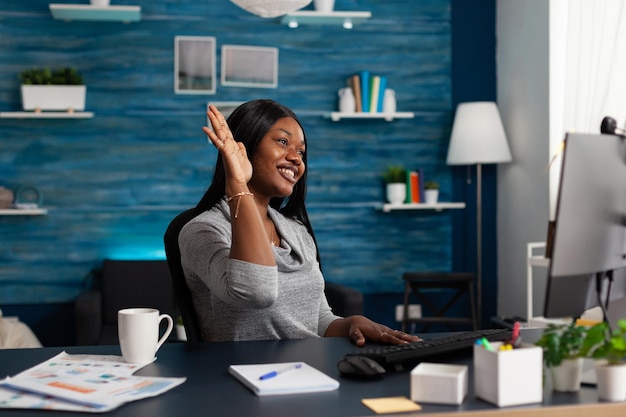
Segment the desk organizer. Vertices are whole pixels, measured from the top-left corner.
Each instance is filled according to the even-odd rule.
[[[500,407],[524,404],[538,403],[543,401],[543,387],[542,380],[543,352],[541,347],[528,345],[512,350],[498,350],[503,342],[491,342],[492,351],[486,349],[482,346],[474,345],[474,380],[475,396]]]
[[[422,362],[410,372],[410,384],[411,400],[417,402],[443,404],[461,404],[466,396],[468,389],[468,367],[463,365],[458,365],[427,363]]]

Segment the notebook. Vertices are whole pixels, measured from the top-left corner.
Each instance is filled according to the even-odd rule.
[[[229,366],[229,373],[241,382],[258,396],[279,395],[330,391],[339,389],[339,382],[313,367],[303,362],[284,362],[282,363],[252,364],[244,365],[233,365]]]

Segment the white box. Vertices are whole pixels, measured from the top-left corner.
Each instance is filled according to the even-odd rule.
[[[501,342],[494,342],[490,344],[494,350],[490,351],[481,346],[474,345],[474,382],[475,396],[500,407],[524,404],[543,402],[543,383],[542,379],[543,365],[543,352],[541,346],[523,345],[517,349],[500,351]]]
[[[411,400],[417,402],[443,404],[461,404],[466,396],[468,389],[468,367],[464,365],[458,365],[427,363],[422,362],[410,372]]]

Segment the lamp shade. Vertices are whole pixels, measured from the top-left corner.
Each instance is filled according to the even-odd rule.
[[[232,0],[230,1],[243,9],[253,14],[266,18],[271,18],[287,14],[300,9],[310,4],[312,0]]]
[[[460,103],[457,107],[452,129],[446,164],[453,165],[465,165],[509,162],[512,160],[503,125],[495,102],[470,102],[468,103]]]

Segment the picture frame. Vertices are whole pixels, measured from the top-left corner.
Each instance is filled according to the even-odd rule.
[[[215,101],[211,102],[207,102],[206,107],[207,113],[210,105],[214,105],[221,112],[226,120],[234,110],[240,105],[244,103],[243,101]],[[207,126],[212,129],[212,127],[209,119],[207,115]]]
[[[221,49],[221,84],[225,86],[232,86],[256,88],[277,88],[278,84],[278,48],[274,47],[266,47],[235,45],[223,45]]]
[[[217,81],[216,72],[216,37],[192,36],[175,36],[174,59],[174,90],[176,94],[215,94]]]

